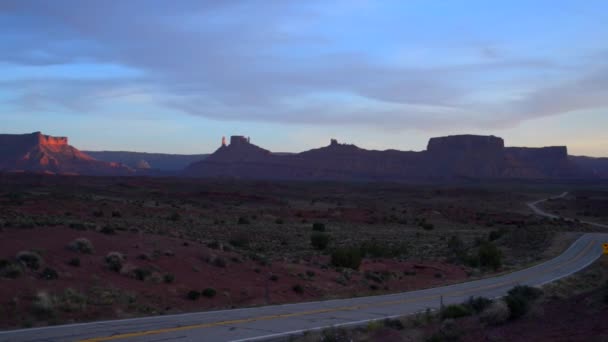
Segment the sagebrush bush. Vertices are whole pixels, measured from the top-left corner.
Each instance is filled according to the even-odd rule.
[[[94,250],[93,245],[89,239],[81,237],[76,239],[69,243],[68,248],[69,249],[73,251],[85,254],[89,254],[93,253]]]
[[[362,259],[361,253],[359,248],[349,247],[339,248],[333,251],[331,257],[331,264],[336,267],[342,267],[354,269],[358,269],[361,263]]]
[[[324,250],[329,244],[330,240],[330,236],[327,234],[319,232],[316,232],[311,235],[310,241],[311,239],[311,245],[316,249],[320,250]]]
[[[444,306],[446,307],[442,308],[440,314],[442,319],[454,319],[469,316],[473,313],[471,311],[467,306],[460,304],[451,304],[453,305]]]
[[[16,259],[22,263],[27,267],[33,270],[37,270],[42,265],[43,261],[42,257],[37,253],[33,251],[22,251],[18,253],[17,252]]]
[[[324,232],[325,232],[326,228],[324,223],[316,222],[314,224],[313,222],[312,229],[313,231]]]
[[[22,267],[19,263],[15,263],[5,260],[4,259],[1,266],[0,264],[0,276],[8,278],[15,279],[22,275],[23,271]]]
[[[492,300],[489,299],[484,297],[472,297],[464,304],[476,313],[480,313],[483,311],[492,304]]]
[[[201,293],[203,297],[211,298],[215,297],[216,293],[217,293],[215,289],[211,288],[205,288]]]
[[[510,290],[507,295],[504,299],[509,308],[510,312],[510,319],[516,319],[526,314],[530,309],[532,303],[542,295],[542,290],[529,286],[522,285],[518,285]]]
[[[58,279],[58,272],[52,268],[46,267],[41,273],[40,275],[42,279],[51,280]]]
[[[108,267],[112,270],[118,273],[121,269],[125,260],[125,258],[123,254],[119,252],[113,251],[107,254],[105,258],[105,261]]]
[[[499,269],[502,265],[502,254],[500,250],[491,242],[487,242],[480,245],[478,253],[479,262],[481,267],[491,268],[495,270]]]
[[[303,294],[304,292],[304,288],[299,284],[297,284],[293,286],[292,289],[295,293],[299,294]]]
[[[511,314],[509,307],[503,300],[496,300],[480,314],[480,321],[486,324],[491,325],[499,325],[505,323],[509,318]]]
[[[201,294],[199,291],[195,290],[192,290],[188,292],[187,297],[189,299],[195,301],[193,300],[198,300],[200,298]]]

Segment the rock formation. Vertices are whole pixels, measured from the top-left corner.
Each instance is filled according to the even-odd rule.
[[[362,180],[405,181],[409,182],[448,181],[462,179],[538,179],[577,178],[591,174],[583,172],[580,166],[569,160],[566,147],[527,148],[505,147],[503,139],[495,136],[458,135],[430,139],[427,150],[419,152],[408,152],[392,150],[380,151],[362,149],[354,145],[341,144],[335,139],[331,139],[329,146],[294,154],[274,154],[251,143],[243,136],[232,136],[230,145],[221,147],[206,159],[188,166],[184,172],[187,176],[202,177],[226,177],[260,179],[331,180]]]
[[[115,175],[126,175],[131,174],[133,170],[118,163],[111,163],[99,161],[69,145],[67,137],[53,137],[37,132],[29,134],[0,134],[0,170],[16,172],[23,171],[68,174]]]

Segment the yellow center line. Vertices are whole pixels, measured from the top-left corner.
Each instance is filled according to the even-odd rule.
[[[99,342],[146,336],[189,330],[248,323],[260,321],[279,319],[342,311],[351,311],[375,307],[380,307],[401,304],[411,303],[438,298],[443,295],[431,295],[428,296],[410,299],[404,299],[357,305],[313,310],[283,314],[271,315],[224,321],[206,323],[169,328],[160,329],[127,333],[104,337],[100,337],[82,340],[79,342]],[[486,290],[500,287],[505,285],[518,283],[523,280],[527,280],[533,276],[549,273],[554,270],[576,261],[586,254],[589,249],[595,244],[592,240],[583,250],[572,259],[553,267],[548,270],[524,277],[491,285],[480,286],[461,291],[450,292],[444,295],[445,297],[454,296],[460,296],[480,290]]]

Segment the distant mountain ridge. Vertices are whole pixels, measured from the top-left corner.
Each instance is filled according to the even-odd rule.
[[[179,155],[155,153],[96,151],[85,153],[69,145],[67,137],[54,137],[35,132],[30,134],[0,134],[0,172],[38,172],[58,174],[129,176],[135,175],[156,176],[184,176],[188,177],[285,180],[387,181],[426,182],[466,179],[474,180],[493,179],[608,179],[608,158],[595,158],[580,156],[569,156],[566,146],[554,146],[537,148],[519,147],[505,147],[504,140],[495,136],[461,135],[431,138],[425,151],[368,150],[349,144],[342,144],[332,138],[328,146],[297,153],[274,153],[251,143],[249,138],[241,136],[232,136],[228,145],[223,138],[221,146],[213,154]]]
[[[109,162],[119,162],[135,169],[156,169],[162,171],[180,171],[192,163],[205,159],[210,154],[193,154],[189,155],[177,154],[153,153],[141,152],[117,151],[83,151],[87,154],[98,160]],[[147,165],[147,167],[141,167]]]
[[[185,169],[184,174],[191,177],[224,177],[252,179],[315,180],[412,181],[428,181],[466,179],[552,179],[601,178],[608,177],[601,160],[593,158],[569,157],[565,146],[555,146],[538,148],[516,147],[505,147],[504,140],[496,136],[456,135],[429,139],[427,150],[418,152],[390,150],[381,151],[361,149],[355,145],[341,144],[333,138],[328,146],[295,154],[278,155],[252,144],[245,137],[233,136],[230,145],[224,145],[204,160],[192,164]]]

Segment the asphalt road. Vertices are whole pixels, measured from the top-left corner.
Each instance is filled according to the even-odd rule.
[[[500,297],[517,284],[539,286],[577,272],[595,261],[602,253],[601,243],[608,242],[608,233],[591,233],[583,235],[558,257],[530,268],[491,278],[423,290],[387,295],[240,309],[98,322],[0,332],[0,341],[224,341],[242,341],[279,339],[305,331],[334,326],[356,325],[375,320],[395,317],[438,308],[442,300],[444,304],[460,303],[472,296]],[[538,202],[528,204],[537,214],[552,217],[537,207]]]

